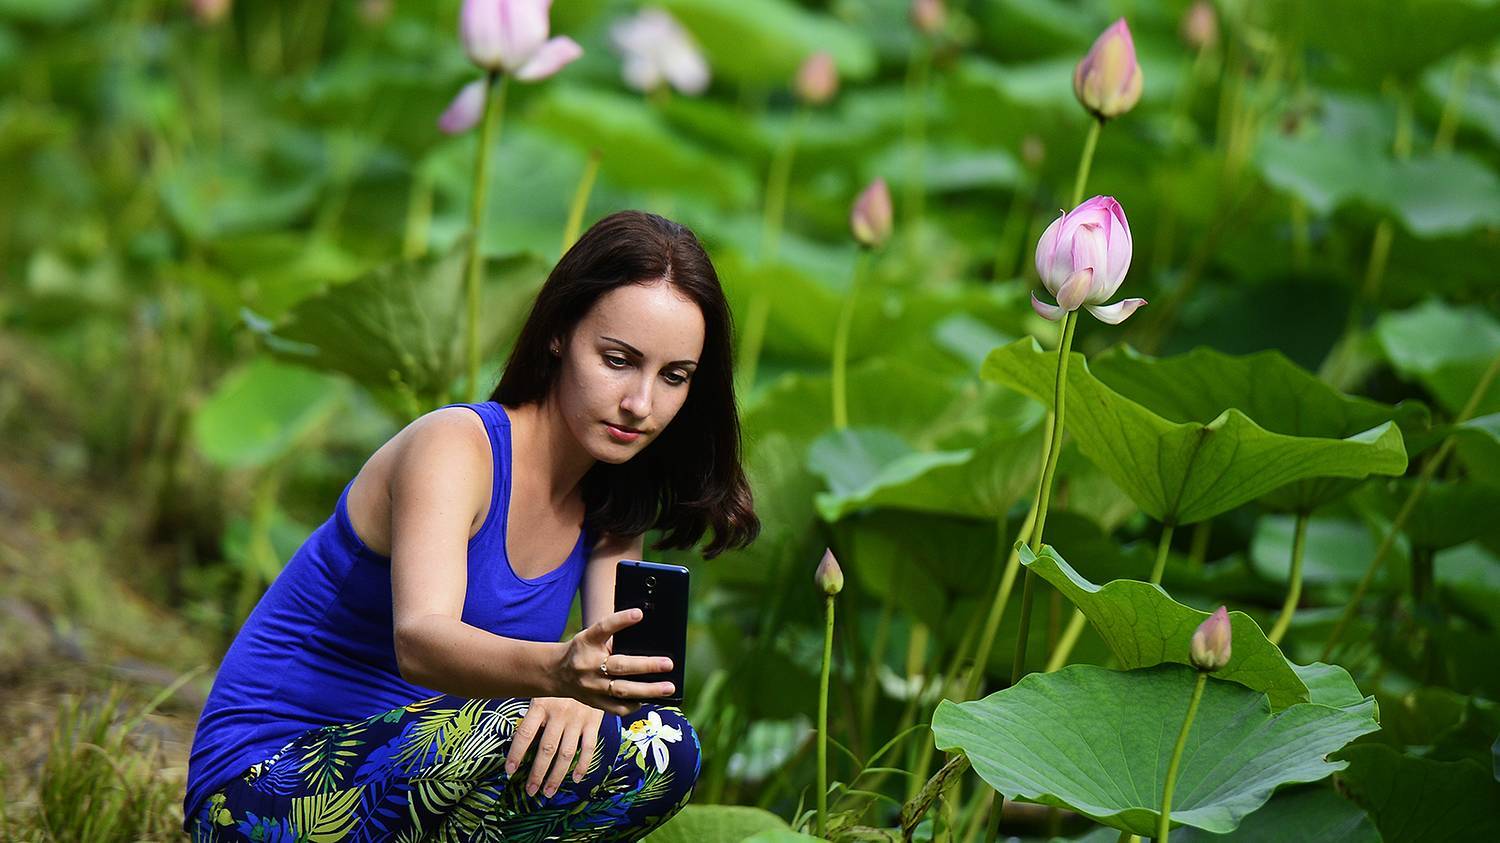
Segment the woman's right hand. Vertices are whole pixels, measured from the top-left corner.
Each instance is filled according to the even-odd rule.
[[[624,678],[633,675],[664,672],[673,668],[669,657],[620,655],[611,654],[613,633],[639,622],[643,616],[641,608],[631,608],[610,614],[576,634],[568,643],[558,666],[559,696],[570,696],[593,707],[622,716],[627,716],[637,711],[643,702],[672,695],[675,689],[672,682],[639,682]],[[600,664],[607,665],[608,675],[600,671]]]

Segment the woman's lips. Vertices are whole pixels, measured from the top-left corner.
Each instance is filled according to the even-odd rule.
[[[624,443],[633,442],[642,435],[639,431],[628,431],[609,423],[605,423],[612,437],[617,441]]]

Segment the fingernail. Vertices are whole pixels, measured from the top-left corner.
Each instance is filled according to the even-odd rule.
[[[547,797],[551,797],[556,794],[557,787],[549,787],[545,792]]]
[[[529,783],[526,788],[528,795],[533,796],[537,793],[537,787]]]
[[[513,763],[507,763],[505,767],[506,773],[508,777],[513,774],[517,766]]]
[[[661,662],[661,670],[672,670],[672,662],[668,659],[666,659]]]

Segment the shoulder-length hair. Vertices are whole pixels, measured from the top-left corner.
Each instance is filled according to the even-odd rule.
[[[636,535],[655,528],[665,532],[652,549],[693,547],[711,525],[716,535],[703,552],[706,559],[753,541],[761,529],[741,462],[741,436],[732,375],[731,312],[714,268],[697,237],[687,227],[654,214],[621,210],[595,223],[561,258],[540,290],[490,400],[515,405],[544,401],[557,380],[562,360],[548,351],[553,338],[564,341],[602,295],[624,284],[666,282],[698,304],[705,323],[704,347],[683,405],[657,439],[624,464],[597,462],[584,476],[585,525],[592,534]]]

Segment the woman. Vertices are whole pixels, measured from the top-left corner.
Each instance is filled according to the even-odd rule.
[[[673,693],[671,683],[633,681],[631,675],[670,669],[670,659],[611,654],[612,634],[640,620],[639,610],[612,612],[615,565],[622,558],[641,558],[645,530],[664,531],[654,549],[691,547],[712,527],[706,558],[751,542],[760,530],[743,470],[731,370],[730,312],[710,260],[690,230],[653,214],[621,211],[596,223],[563,257],[544,284],[489,402],[448,405],[417,419],[377,450],[345,488],[328,520],[309,537],[258,603],[226,654],[197,728],[185,797],[185,828],[197,840],[472,840],[636,840],[687,802],[701,766],[697,736],[678,707],[650,702]],[[559,643],[576,589],[581,592],[583,631]]]

